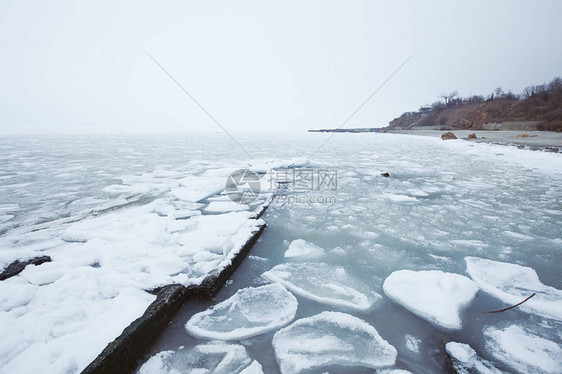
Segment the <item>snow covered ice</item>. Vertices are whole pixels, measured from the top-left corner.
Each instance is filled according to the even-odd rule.
[[[291,242],[288,249],[285,251],[284,256],[286,258],[313,259],[322,257],[325,253],[324,249],[306,241],[301,239],[298,239]]]
[[[311,369],[334,365],[375,368],[393,365],[396,359],[397,351],[388,342],[381,338],[376,329],[360,319],[351,315],[337,312],[324,312],[314,316],[298,320],[287,327],[280,330],[274,335],[272,343],[282,373],[300,373]]]
[[[401,270],[393,273],[386,278],[383,289],[387,296],[413,313],[439,326],[450,329],[460,329],[462,325],[460,314],[463,307],[470,303],[475,296],[478,289],[475,283],[466,277],[457,274],[447,273],[440,271],[419,271]]]
[[[366,312],[372,309],[381,296],[373,290],[373,286],[366,283],[357,277],[350,271],[342,267],[320,263],[295,263],[281,264],[264,273],[263,277],[271,281],[280,283],[296,294],[320,303],[337,306],[346,309]]]
[[[524,327],[513,324],[503,328],[489,327],[483,332],[486,340],[486,350],[493,356],[513,370],[522,373],[560,373],[562,366],[562,348],[559,342],[560,338],[559,334],[560,330],[554,334],[558,338],[558,342],[546,339],[541,332],[540,335]]]
[[[487,374],[502,374],[503,372],[495,367],[489,362],[477,356],[476,352],[468,345],[466,344],[455,342],[450,342],[446,344],[446,351],[451,357],[454,368],[458,374],[468,374],[472,373]]]
[[[153,356],[139,369],[138,374],[177,374],[181,373],[214,374],[263,374],[261,366],[257,361],[253,361],[248,355],[244,346],[217,341],[213,341],[208,343],[196,346],[191,349],[186,348],[175,351],[163,351]]]
[[[466,257],[467,272],[482,290],[501,300],[510,305],[517,304],[535,293],[533,297],[518,307],[521,310],[548,318],[562,320],[562,291],[553,287],[547,286],[540,282],[538,275],[534,269],[516,264],[494,261],[473,257]]]
[[[264,137],[251,135],[238,139],[256,159],[250,159],[227,139],[215,136],[148,137],[60,136],[0,137],[0,268],[14,261],[49,254],[53,262],[28,267],[18,275],[0,283],[0,373],[79,373],[156,298],[145,290],[171,283],[196,284],[229,263],[239,246],[266,221],[268,227],[228,286],[216,298],[225,301],[239,289],[264,286],[262,275],[284,269],[270,282],[283,284],[300,301],[295,317],[298,321],[328,310],[346,312],[365,321],[398,350],[395,362],[384,369],[439,373],[449,372],[441,341],[468,344],[480,356],[502,371],[517,371],[504,363],[505,354],[487,355],[486,343],[499,351],[504,341],[482,335],[491,326],[502,332],[509,326],[496,326],[498,318],[504,319],[559,348],[562,342],[552,321],[559,321],[560,264],[562,260],[561,210],[558,203],[562,192],[562,155],[491,145],[393,134],[337,134],[312,158],[313,151],[326,139],[325,134],[305,134],[297,136]],[[429,323],[397,305],[379,287],[394,272],[405,269],[449,273],[471,277],[482,291],[460,311],[463,318],[460,329],[443,329],[437,322]],[[337,169],[337,189],[294,193],[307,198],[306,203],[272,204],[261,221],[251,219],[266,200],[234,205],[223,192],[227,175],[244,167],[265,174],[272,168],[294,167],[318,170]],[[189,349],[207,342],[188,335],[184,326],[194,313],[212,308],[212,301],[176,320],[177,333],[166,332],[152,355],[165,351],[178,352],[178,339]],[[271,343],[274,330],[244,340],[248,355],[268,373],[279,374]],[[516,304],[536,291],[534,298],[507,312],[498,314],[481,313]],[[425,307],[412,291],[405,300],[413,309]],[[488,259],[476,266],[470,270],[464,257]],[[307,199],[317,195],[336,198],[327,204]],[[265,175],[261,175],[264,192],[270,185]],[[451,308],[446,317],[458,316],[457,308]],[[500,263],[527,268],[499,267]],[[390,172],[390,178],[381,178],[381,172]]]
[[[240,340],[255,336],[284,326],[293,320],[298,306],[297,301],[294,296],[279,284],[271,284],[259,287],[242,289],[230,298],[216,305],[212,308],[194,315],[186,324],[186,331],[192,335],[200,338],[226,340]]]

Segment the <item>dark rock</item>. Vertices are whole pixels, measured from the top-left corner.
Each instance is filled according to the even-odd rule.
[[[384,173],[379,174],[384,177],[389,177],[390,176],[388,172],[384,172]]]
[[[50,256],[39,256],[26,261],[21,261],[17,260],[11,263],[0,275],[0,280],[4,280],[14,276],[18,274],[24,270],[27,265],[35,265],[37,266],[43,263],[47,262],[51,262]]]
[[[475,133],[472,133],[468,135],[468,139],[476,139],[477,137]]]
[[[441,135],[442,140],[450,140],[457,139],[456,135],[452,132],[446,132]]]

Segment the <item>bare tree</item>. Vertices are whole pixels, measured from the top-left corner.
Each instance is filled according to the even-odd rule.
[[[456,91],[454,91],[448,94],[443,94],[439,96],[440,98],[444,99],[446,105],[448,105],[451,101],[451,100],[457,96],[458,96],[458,92]]]

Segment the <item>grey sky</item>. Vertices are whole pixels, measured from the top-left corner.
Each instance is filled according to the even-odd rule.
[[[144,52],[149,51],[228,131],[289,131],[323,127],[337,127],[413,52],[414,57],[346,126],[383,126],[401,113],[435,101],[439,94],[456,90],[463,96],[488,93],[498,86],[518,92],[527,86],[544,82],[562,74],[562,1],[301,1],[279,2],[251,1],[119,1],[12,1],[0,0],[0,126],[5,132],[31,130],[142,132],[177,131],[221,131],[155,64]]]

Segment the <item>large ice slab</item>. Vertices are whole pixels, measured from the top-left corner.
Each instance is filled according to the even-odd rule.
[[[306,259],[312,259],[322,257],[325,253],[324,249],[306,241],[301,239],[298,239],[291,242],[288,249],[285,251],[284,256],[285,258]]]
[[[201,344],[189,349],[182,349],[175,351],[163,351],[153,356],[139,369],[138,374],[177,374],[181,373],[214,374],[258,374],[263,373],[261,366],[257,361],[252,361],[243,345],[214,341],[205,344]]]
[[[540,336],[526,328],[516,325],[511,325],[504,328],[488,327],[484,331],[486,350],[497,359],[518,372],[525,373],[560,373],[562,366],[562,347],[554,341],[548,340]]]
[[[296,294],[315,301],[321,303],[364,312],[371,310],[377,301],[383,297],[373,290],[373,286],[369,285],[341,266],[337,266],[320,263],[306,263],[279,264],[262,275],[270,281],[280,283]]]
[[[453,366],[457,374],[469,374],[473,373],[486,374],[502,374],[503,372],[490,363],[490,362],[479,357],[473,349],[467,344],[455,342],[448,342],[445,347],[446,351],[451,358]]]
[[[284,326],[293,320],[298,306],[296,298],[280,284],[270,284],[255,288],[251,287],[239,290],[230,298],[216,305],[212,308],[196,314],[191,317],[185,326],[188,333],[199,338],[225,340],[239,340],[255,336]]]
[[[536,272],[532,268],[510,263],[494,261],[476,257],[466,257],[467,272],[482,290],[503,301],[508,304],[513,305],[518,303],[535,293],[535,296],[516,308],[526,312],[537,314],[541,316],[558,320],[562,320],[562,291],[541,283]]]
[[[380,336],[375,328],[359,318],[341,312],[323,312],[317,315],[307,318],[303,318],[280,330],[274,336],[272,342],[276,357],[282,373],[298,373],[331,365],[376,368],[394,365],[397,354],[396,349]]]
[[[383,285],[383,290],[387,296],[413,313],[441,327],[452,329],[460,329],[463,325],[459,314],[461,309],[472,301],[478,290],[477,285],[467,277],[457,274],[433,270],[429,271],[421,271],[402,270],[394,272],[387,277]]]

